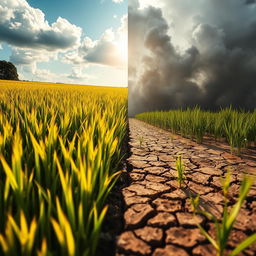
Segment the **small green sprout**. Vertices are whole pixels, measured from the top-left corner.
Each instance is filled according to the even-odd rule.
[[[191,202],[194,213],[198,213],[203,215],[209,219],[214,221],[216,232],[216,239],[213,238],[202,226],[198,224],[198,226],[202,233],[209,241],[213,245],[216,250],[216,256],[222,256],[226,255],[225,252],[230,234],[236,220],[238,214],[246,197],[249,192],[250,188],[253,183],[252,179],[247,178],[249,177],[244,177],[240,188],[240,192],[239,197],[236,203],[230,211],[228,209],[228,200],[227,196],[230,185],[230,172],[228,172],[225,179],[223,181],[223,186],[222,186],[224,198],[224,206],[223,210],[222,219],[220,223],[217,218],[210,213],[199,208],[200,198],[198,194],[195,198],[191,198]],[[239,244],[228,256],[235,256],[237,255],[253,243],[256,242],[256,233],[254,233]]]
[[[185,176],[184,174],[185,168],[181,155],[179,155],[176,160],[176,164],[177,176],[177,180],[179,184],[180,189],[183,183],[184,185],[185,183]]]
[[[141,148],[144,141],[144,137],[143,136],[139,136],[138,138],[139,142],[139,147]]]

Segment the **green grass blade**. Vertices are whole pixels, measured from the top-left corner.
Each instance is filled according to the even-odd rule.
[[[233,250],[229,256],[235,256],[237,255],[245,249],[251,245],[256,242],[256,233],[252,235],[247,238],[242,242]]]

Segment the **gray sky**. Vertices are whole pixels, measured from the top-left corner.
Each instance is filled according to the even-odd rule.
[[[236,107],[251,109],[256,107],[256,1],[248,0],[167,0],[150,1],[146,0],[132,0],[129,4],[129,22],[129,111],[131,115],[136,113],[153,110],[166,110],[172,108],[200,105],[208,109],[217,109],[231,104]]]

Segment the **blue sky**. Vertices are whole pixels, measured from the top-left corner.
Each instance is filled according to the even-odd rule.
[[[14,63],[18,68],[20,79],[30,80],[89,84],[123,86],[127,86],[127,0],[78,0],[74,1],[66,0],[27,0],[7,0],[0,4],[0,59],[8,60]]]
[[[95,40],[99,38],[102,33],[105,29],[110,27],[117,28],[120,26],[120,19],[123,15],[127,14],[127,0],[125,0],[121,3],[116,3],[110,0],[77,0],[73,1],[67,0],[29,0],[30,5],[34,7],[42,10],[45,14],[47,20],[51,23],[55,21],[60,16],[65,18],[71,22],[83,28],[84,33],[88,35]],[[113,18],[115,14],[118,18]]]

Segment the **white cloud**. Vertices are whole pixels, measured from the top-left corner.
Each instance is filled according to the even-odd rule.
[[[122,3],[124,1],[122,0],[111,0],[115,3]]]
[[[5,42],[17,47],[24,48],[44,49],[49,51],[60,50],[65,50],[76,47],[80,42],[82,30],[80,27],[72,24],[67,20],[60,17],[53,23],[49,24],[45,17],[44,13],[39,9],[34,8],[29,5],[27,1],[23,0],[5,0],[0,2],[0,41]]]
[[[32,64],[22,65],[18,66],[19,79],[24,80],[40,81],[47,82],[57,82],[59,79],[59,75],[56,74],[52,72],[48,69],[40,69],[38,68],[36,63],[30,63]]]
[[[93,41],[90,37],[85,37],[81,43],[80,47],[77,50],[68,52],[64,57],[64,62],[76,64],[93,64],[110,66],[121,67],[126,67],[127,63],[127,46],[127,14],[121,18],[121,23],[119,28],[115,31],[111,28],[107,29],[102,35],[100,39]]]
[[[158,8],[163,8],[164,4],[161,0],[139,0],[140,9],[143,9],[149,7],[147,6],[152,6]]]
[[[39,69],[37,66],[38,63],[47,62],[58,59],[58,53],[56,52],[50,52],[46,50],[30,49],[21,49],[16,47],[12,47],[12,52],[9,60],[14,64],[17,66],[20,79],[24,80],[29,79],[36,81],[41,81],[56,82],[58,79],[58,75],[54,73],[47,69]]]
[[[53,82],[57,81],[58,77],[58,75],[54,73],[53,74],[50,70],[46,69],[36,69],[34,73],[33,72],[33,76],[34,80],[39,81],[44,81]]]
[[[33,63],[43,62],[47,62],[50,60],[56,60],[58,56],[59,55],[55,52],[49,52],[45,50],[25,49],[21,49],[16,47],[12,47],[12,52],[10,57],[10,61],[14,63],[16,65],[29,65]]]
[[[121,24],[119,28],[117,30],[117,36],[120,38],[124,38],[126,41],[128,38],[128,15],[124,15],[121,19]]]
[[[73,67],[71,72],[72,73],[68,75],[67,78],[72,82],[78,80],[84,80],[89,78],[90,77],[83,72],[83,68],[80,66],[77,67]]]
[[[118,74],[118,84],[125,84],[120,82],[122,78],[126,77],[126,73],[127,60],[124,56],[127,52],[127,15],[121,19],[119,28],[115,30],[111,28],[107,29],[98,40],[93,40],[87,36],[82,39],[82,28],[70,23],[67,19],[60,17],[53,23],[48,22],[43,11],[30,6],[26,0],[0,0],[0,51],[1,49],[1,43],[7,43],[11,50],[11,55],[9,60],[17,66],[20,78],[26,80],[61,82],[105,84],[103,82],[109,72],[103,72],[104,68],[112,71],[108,81],[115,80],[114,71],[116,70]],[[71,65],[65,65],[65,73],[61,74],[54,73],[48,68],[52,65],[52,61],[60,61],[64,60]],[[90,69],[90,75],[83,69],[87,67]],[[100,69],[101,73],[94,77],[94,71],[98,72]],[[121,0],[114,1],[118,3],[124,2]],[[38,68],[47,65],[46,69]],[[70,67],[70,74],[67,69]],[[114,18],[119,18],[116,14]],[[42,62],[42,65],[37,65]]]

